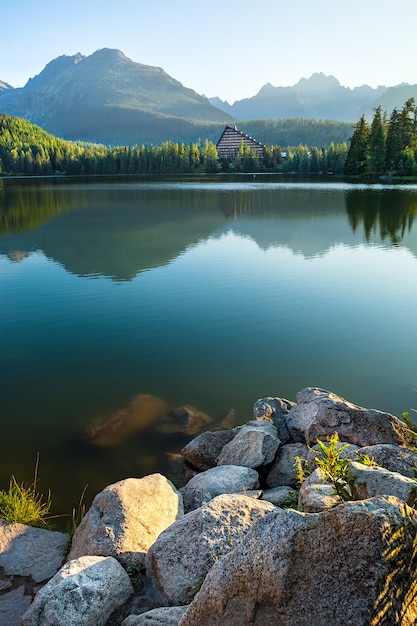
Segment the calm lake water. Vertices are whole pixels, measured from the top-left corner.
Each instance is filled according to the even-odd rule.
[[[168,180],[48,179],[0,179],[0,414],[2,419],[0,488],[7,488],[11,473],[20,481],[31,482],[37,451],[40,455],[40,489],[51,489],[54,513],[67,513],[77,504],[84,485],[88,484],[86,502],[106,485],[126,477],[166,470],[167,453],[178,451],[191,437],[180,432],[181,424],[159,419],[146,404],[143,419],[137,413],[125,436],[99,445],[89,435],[96,424],[125,417],[133,403],[162,402],[170,409],[190,404],[209,416],[211,429],[233,408],[235,425],[250,420],[255,399],[270,395],[293,399],[304,386],[319,386],[335,392],[355,403],[400,415],[417,403],[413,388],[417,386],[417,185],[361,185],[326,181],[303,182],[262,175],[235,177],[177,178]]]

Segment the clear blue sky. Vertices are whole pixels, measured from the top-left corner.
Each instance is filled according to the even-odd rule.
[[[209,97],[218,96],[230,102],[255,95],[264,84],[288,86],[316,72],[334,75],[345,86],[354,87],[362,84],[391,86],[404,82],[417,84],[416,40],[417,0],[352,0],[345,2],[334,0],[284,0],[259,0],[253,3],[246,0],[176,0],[123,0],[73,0],[66,2],[47,0],[7,0],[1,9],[0,46],[0,79],[16,87],[22,87],[29,78],[39,73],[49,61],[63,54],[72,55],[78,52],[88,55],[103,47],[120,49],[135,62],[162,67],[168,74],[199,93]]]

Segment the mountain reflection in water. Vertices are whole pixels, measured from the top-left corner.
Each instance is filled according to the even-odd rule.
[[[42,180],[37,185],[30,180],[21,186],[4,186],[0,217],[1,252],[16,261],[35,250],[42,250],[46,256],[61,264],[70,272],[79,276],[105,276],[117,280],[131,280],[142,271],[168,263],[199,242],[220,235],[229,229],[251,238],[263,249],[280,245],[309,256],[324,254],[337,242],[356,244],[358,239],[351,234],[364,236],[366,242],[400,244],[406,234],[410,232],[417,212],[417,194],[414,189],[392,186],[356,187],[336,183],[323,186],[292,183],[267,184],[249,183],[213,185],[205,184],[107,184],[103,183],[61,184],[58,178],[53,185]],[[298,235],[302,221],[309,227],[303,243]],[[412,253],[417,254],[417,246],[413,246]]]

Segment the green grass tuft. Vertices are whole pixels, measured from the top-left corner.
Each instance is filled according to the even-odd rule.
[[[43,494],[38,493],[36,489],[36,481],[31,485],[27,485],[23,483],[19,484],[13,475],[10,480],[8,491],[0,491],[0,517],[8,522],[15,523],[20,523],[36,527],[49,529],[51,527],[47,520],[50,511],[51,503],[50,491],[45,501]]]

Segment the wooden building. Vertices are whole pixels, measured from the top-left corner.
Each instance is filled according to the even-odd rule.
[[[216,146],[219,158],[222,159],[229,158],[227,159],[235,160],[240,147],[243,141],[244,146],[249,148],[255,152],[257,157],[263,158],[264,145],[258,142],[244,133],[238,130],[236,126],[226,126]]]

